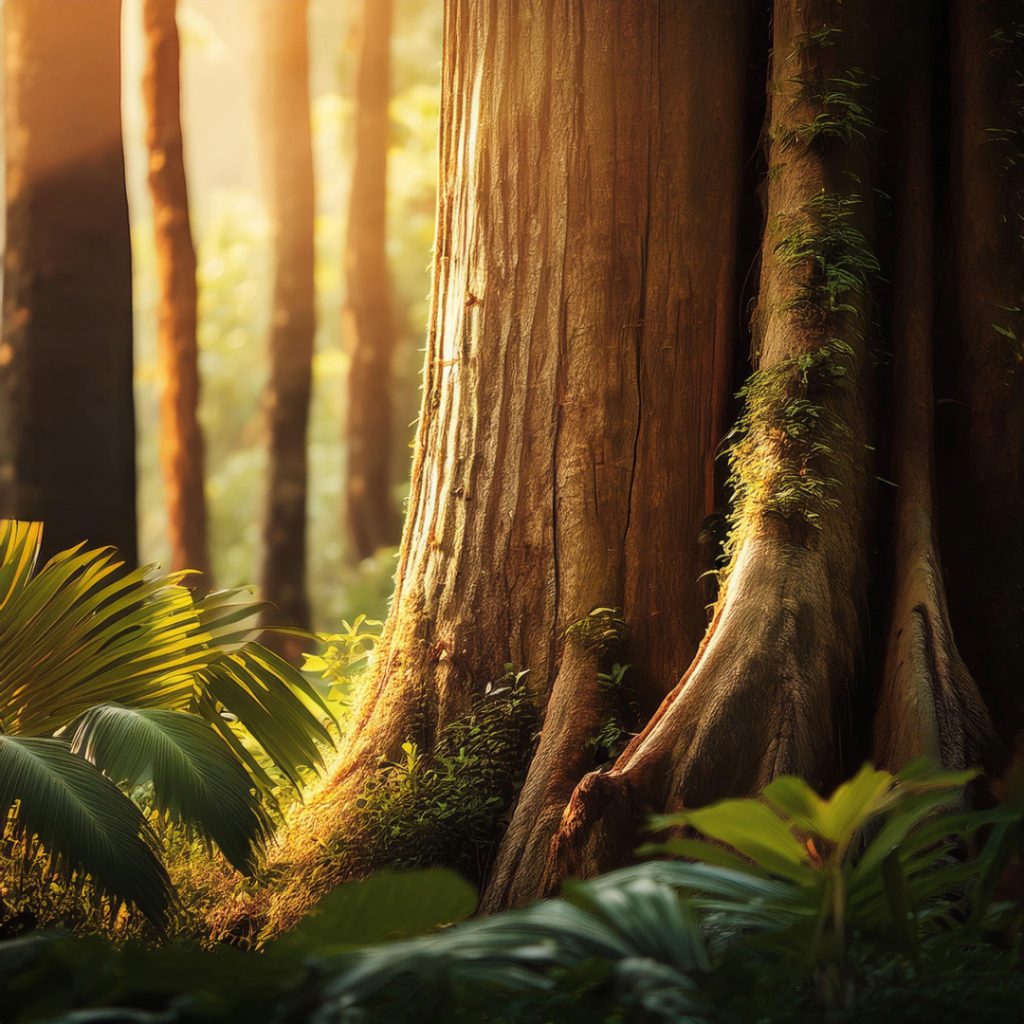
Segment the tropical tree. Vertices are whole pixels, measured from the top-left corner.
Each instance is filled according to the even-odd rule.
[[[85,538],[97,545],[114,544],[130,564],[136,561],[131,252],[121,133],[120,54],[120,0],[68,5],[60,0],[12,0],[4,9],[7,198],[4,267],[3,357],[0,361],[0,515],[46,521],[48,551],[59,551]]]
[[[264,0],[261,23],[263,51],[260,106],[268,205],[273,225],[274,276],[269,344],[270,369],[265,398],[269,462],[263,528],[262,593],[272,607],[268,621],[308,627],[309,621],[306,576],[307,433],[315,326],[314,260],[314,193],[308,80],[307,7],[305,0]]]
[[[437,245],[421,414],[393,605],[358,719],[329,788],[282,850],[293,907],[305,905],[311,889],[367,868],[366,794],[409,741],[426,760],[512,665],[524,670],[544,721],[524,778],[483,888],[487,909],[551,892],[565,876],[591,875],[631,859],[645,815],[753,793],[779,775],[796,773],[822,792],[872,751],[888,770],[924,754],[950,768],[999,763],[993,732],[1012,739],[1019,693],[1006,683],[1020,665],[1008,623],[1024,610],[1024,587],[1011,559],[992,558],[984,571],[1006,584],[978,593],[971,617],[948,609],[942,560],[966,551],[945,509],[950,490],[971,509],[973,545],[1004,536],[1006,509],[1020,509],[1020,477],[980,451],[995,407],[1006,447],[1018,443],[1011,396],[1017,380],[1022,240],[1016,213],[1022,92],[1020,32],[1012,4],[956,2],[937,15],[930,5],[778,0],[773,3],[593,4],[578,8],[452,0],[446,6]],[[624,750],[594,751],[610,712],[605,680],[628,663],[635,708]],[[953,454],[993,467],[984,501],[972,502]],[[954,638],[962,634],[1005,672],[986,671],[981,695]],[[324,871],[323,823],[349,839]],[[994,197],[949,220],[938,215],[984,187]],[[950,128],[942,97],[954,93],[973,104]],[[697,576],[710,567],[718,582],[708,617]],[[945,413],[948,379],[963,396],[954,422]],[[271,928],[288,923],[288,898],[275,898]],[[975,310],[968,319],[943,316],[951,308]]]
[[[346,289],[345,321],[349,354],[345,412],[346,471],[345,486],[346,519],[354,557],[359,561],[398,541],[399,525],[391,494],[392,376],[391,367],[395,333],[392,318],[391,278],[387,255],[387,156],[390,139],[390,63],[392,0],[365,0],[355,95],[355,145],[345,253]]]
[[[197,321],[196,254],[191,232],[180,111],[180,46],[176,20],[176,0],[145,0],[143,15],[146,49],[146,63],[143,86],[147,117],[148,179],[153,208],[157,287],[157,345],[160,365],[161,403],[160,449],[166,500],[172,569],[195,569],[204,575],[192,578],[195,584],[208,588],[210,567],[204,485],[204,439],[198,416],[200,386],[196,335]]]
[[[129,902],[159,922],[171,896],[149,822],[116,785],[132,790],[149,782],[154,810],[195,828],[218,846],[234,868],[252,871],[271,828],[263,798],[273,801],[280,785],[303,786],[302,769],[322,767],[321,745],[331,743],[328,709],[298,671],[256,642],[259,606],[238,592],[218,592],[197,601],[178,574],[164,575],[149,567],[128,571],[112,549],[70,548],[39,567],[42,525],[4,520],[0,522],[0,814],[4,834],[42,846],[59,872],[90,877],[98,893]]]

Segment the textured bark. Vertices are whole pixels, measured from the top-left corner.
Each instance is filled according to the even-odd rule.
[[[993,310],[1016,315],[1022,266],[1013,173],[976,142],[1024,78],[989,79],[1009,35],[995,36],[1001,5],[965,1],[949,24],[922,0],[893,13],[881,0],[778,0],[772,5],[771,37],[760,38],[754,4],[447,1],[436,271],[409,510],[396,579],[395,603],[354,730],[334,775],[296,822],[281,851],[281,884],[260,897],[262,908],[248,909],[270,932],[287,926],[339,879],[375,866],[361,853],[355,799],[382,762],[410,738],[424,751],[509,664],[528,669],[544,726],[483,888],[485,910],[551,892],[566,875],[593,874],[632,857],[650,813],[753,793],[781,772],[799,773],[823,791],[872,754],[892,768],[924,752],[952,767],[987,759],[992,728],[974,682],[992,707],[1014,700],[998,674],[960,656],[953,626],[965,628],[981,665],[1008,665],[1014,635],[1004,620],[1023,580],[998,487],[1013,508],[1024,446],[1015,376],[1000,380],[991,329]],[[759,248],[751,375],[744,390],[744,410],[731,434],[730,562],[707,626],[697,580],[706,517],[715,509],[715,454],[726,434],[733,357],[752,341],[736,327],[750,255],[742,244],[756,234]],[[612,657],[632,664],[644,726],[609,769],[588,770],[603,709],[597,674]],[[770,52],[763,225],[748,214],[749,115],[765,108],[749,84]],[[568,628],[597,607],[620,609],[629,635],[612,655]],[[940,558],[953,558],[960,588],[974,559],[976,608],[949,611]],[[959,423],[937,430],[933,378],[952,378],[964,395]],[[936,501],[937,448],[946,499],[959,472],[966,483],[952,501]],[[946,91],[963,92],[949,133]]]
[[[143,12],[147,62],[142,86],[147,115],[148,179],[153,208],[157,286],[157,340],[161,389],[161,419],[160,452],[165,490],[172,569],[197,569],[205,575],[195,585],[205,589],[211,584],[204,485],[204,441],[198,417],[200,383],[198,370],[196,255],[191,232],[180,113],[180,48],[176,19],[176,0],[145,0]]]
[[[136,562],[135,474],[130,240],[121,137],[120,84],[120,1],[69,5],[61,0],[13,0],[5,4],[7,241],[4,259],[3,343],[0,347],[0,514],[45,522],[44,550],[49,553],[83,542],[116,545],[127,562]]]
[[[356,113],[354,164],[349,203],[345,261],[347,294],[344,319],[350,358],[346,392],[345,437],[347,456],[344,487],[347,524],[355,559],[371,557],[378,548],[397,543],[401,528],[391,494],[392,407],[391,390],[394,335],[390,276],[386,248],[387,155],[389,143],[390,59],[392,0],[364,0],[362,34],[355,94]]]
[[[307,430],[311,387],[311,368],[315,328],[313,171],[308,83],[307,10],[306,0],[265,0],[261,18],[263,29],[263,70],[260,100],[268,204],[273,224],[274,273],[270,338],[270,373],[265,396],[268,449],[267,493],[264,513],[262,595],[275,606],[267,621],[308,627],[309,613],[306,585]]]
[[[421,415],[393,609],[374,681],[334,779],[296,824],[287,887],[300,908],[338,874],[322,870],[323,847],[301,849],[303,835],[344,834],[353,798],[371,771],[410,737],[429,750],[437,733],[510,664],[528,668],[539,705],[548,707],[543,741],[502,860],[502,890],[522,849],[536,858],[558,807],[593,760],[585,751],[585,735],[600,718],[595,658],[564,638],[566,628],[596,607],[621,607],[630,627],[629,657],[640,692],[655,704],[690,658],[705,624],[697,533],[711,507],[715,450],[724,431],[735,330],[740,202],[747,146],[744,108],[749,6],[743,1],[660,5],[592,2],[564,5],[451,0],[446,9],[437,241]],[[296,904],[280,899],[276,927],[295,918]]]
[[[1024,725],[1024,691],[1019,682],[1024,660],[1024,401],[1024,240],[1021,235],[1024,206],[1024,168],[1018,147],[995,140],[992,132],[1010,127],[1014,102],[1024,98],[1012,71],[1012,55],[995,35],[1023,22],[1019,4],[990,0],[958,0],[953,4],[951,97],[953,270],[951,275],[955,336],[947,394],[956,416],[952,455],[943,481],[948,512],[945,539],[950,555],[950,596],[960,644],[1006,742]],[[1008,329],[1020,339],[1016,344],[996,329]],[[1017,158],[1016,167],[1007,170],[1006,158]],[[1022,60],[1018,41],[1016,61]]]
[[[902,182],[895,199],[899,213],[894,291],[893,356],[893,459],[891,477],[897,487],[891,553],[895,567],[888,641],[876,718],[876,763],[895,771],[920,756],[954,768],[972,767],[987,760],[993,728],[974,681],[957,648],[948,610],[937,543],[934,493],[933,356],[935,289],[935,200],[931,174],[933,154],[931,133],[930,46],[922,46],[909,60],[903,87],[903,113],[896,136],[902,141],[896,158]],[[925,43],[931,40],[927,20],[920,20]]]
[[[755,500],[740,508],[734,564],[701,650],[685,676],[608,773],[587,775],[571,798],[552,843],[544,891],[568,875],[590,874],[628,859],[639,838],[637,817],[653,811],[703,804],[721,797],[752,793],[781,773],[797,773],[819,788],[834,782],[841,770],[840,707],[849,696],[861,665],[867,600],[865,552],[868,526],[868,433],[864,411],[869,393],[865,300],[849,296],[854,311],[818,318],[791,304],[812,282],[813,260],[791,265],[781,255],[784,236],[806,221],[808,205],[822,194],[847,194],[852,171],[863,181],[869,170],[855,148],[826,140],[824,145],[794,141],[793,133],[821,113],[805,91],[805,83],[825,83],[848,68],[873,66],[864,5],[853,16],[825,0],[782,0],[774,5],[767,211],[758,312],[757,370],[780,370],[816,353],[836,333],[852,346],[847,387],[823,394],[819,402],[843,429],[827,429],[819,439],[838,453],[822,471],[833,478],[831,501],[812,528],[803,515],[780,516]],[[770,466],[788,459],[770,433],[746,459]],[[811,34],[833,24],[844,31],[828,48],[806,44]],[[861,211],[857,220],[869,224],[868,211]]]

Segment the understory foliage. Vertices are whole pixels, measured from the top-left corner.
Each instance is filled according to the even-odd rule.
[[[1020,970],[1021,910],[994,897],[1006,865],[1021,863],[1021,811],[1016,802],[988,811],[962,812],[960,790],[972,773],[934,773],[919,763],[896,777],[867,766],[825,800],[793,776],[776,779],[758,799],[732,800],[653,822],[657,829],[688,829],[646,851],[690,860],[655,860],[567,887],[562,897],[470,922],[475,889],[447,869],[380,875],[336,889],[295,931],[270,943],[259,957],[229,947],[210,952],[173,948],[150,952],[40,934],[0,944],[0,984],[10,1024],[96,1020],[142,1024],[254,1019],[276,1022],[454,1021],[738,1024],[822,1020],[837,1024],[868,1019],[909,1022],[978,1018],[1001,1024],[1018,1021],[1024,983]]]
[[[497,826],[519,787],[531,745],[537,715],[526,684],[526,672],[507,667],[506,676],[487,687],[469,712],[444,727],[430,753],[410,738],[402,745],[402,758],[382,764],[357,801],[360,812],[359,823],[373,863],[397,867],[450,866],[477,880],[482,879],[492,856]]]
[[[0,925],[32,903],[36,914],[48,904],[31,898],[49,891],[54,879],[69,885],[75,899],[100,904],[112,918],[128,904],[160,928],[174,907],[173,890],[160,857],[159,831],[167,821],[216,844],[232,867],[253,872],[271,828],[270,807],[281,784],[301,787],[304,769],[322,765],[321,745],[331,743],[328,708],[298,671],[258,643],[254,621],[262,607],[239,592],[219,592],[197,600],[185,585],[186,574],[163,575],[150,566],[128,572],[111,549],[73,548],[38,566],[42,525],[4,520],[0,522],[0,863],[22,867],[0,876]]]

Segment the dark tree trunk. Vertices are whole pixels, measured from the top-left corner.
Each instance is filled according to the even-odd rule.
[[[4,263],[3,345],[0,349],[0,514],[45,522],[44,549],[49,553],[83,542],[115,545],[130,565],[137,560],[130,236],[122,150],[120,95],[120,0],[68,5],[64,0],[10,0],[5,6],[7,239]]]
[[[147,113],[148,179],[153,208],[157,283],[157,338],[161,383],[161,423],[160,448],[167,508],[172,569],[197,569],[205,575],[196,585],[206,589],[211,585],[204,486],[204,442],[198,416],[200,386],[196,337],[197,319],[196,255],[191,234],[180,112],[180,48],[176,20],[176,0],[144,0],[146,63],[143,89]]]
[[[350,356],[345,409],[346,474],[344,487],[347,522],[354,558],[360,560],[398,541],[400,526],[391,494],[392,404],[391,400],[393,335],[391,284],[386,248],[387,153],[389,143],[390,59],[392,0],[364,0],[362,34],[356,85],[356,121],[353,177],[349,201],[345,262],[347,294],[344,321]]]
[[[274,227],[274,276],[270,338],[270,374],[265,397],[268,446],[267,490],[264,525],[263,597],[274,605],[268,621],[308,627],[309,611],[306,587],[307,427],[310,401],[312,353],[315,329],[313,172],[308,81],[306,0],[265,0],[262,21],[264,36],[261,112],[269,207]]]
[[[1021,150],[1024,128],[1024,11],[1011,0],[956,0],[952,7],[950,106],[952,154],[950,199],[953,263],[948,275],[954,335],[944,382],[947,415],[953,420],[951,456],[943,479],[947,511],[945,539],[950,557],[950,594],[960,645],[992,709],[1003,739],[1009,741],[1024,725],[1024,688],[1020,683],[1024,654],[1024,299],[1024,166]]]

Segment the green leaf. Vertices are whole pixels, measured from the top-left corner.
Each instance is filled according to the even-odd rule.
[[[736,799],[722,801],[708,807],[685,813],[682,817],[690,825],[706,835],[729,845],[771,873],[790,879],[804,885],[814,885],[814,870],[810,865],[806,849],[782,819],[766,805],[755,799]]]
[[[467,918],[476,909],[477,895],[475,888],[452,871],[440,869],[409,872],[381,871],[365,880],[344,884],[322,899],[314,911],[293,931],[270,944],[268,949],[300,950],[321,953],[381,942],[397,937],[420,935]]]
[[[58,870],[66,879],[77,873],[88,873],[99,893],[136,907],[157,924],[164,922],[171,899],[170,881],[155,852],[155,837],[138,808],[90,763],[72,753],[62,740],[0,735],[0,820],[11,815],[15,834],[40,841]]]
[[[80,753],[117,782],[133,788],[151,780],[156,807],[177,821],[191,825],[216,843],[232,865],[242,871],[251,872],[270,832],[270,824],[252,788],[249,776],[235,755],[205,720],[183,712],[156,709],[140,710],[109,704],[94,707],[82,717],[72,739],[72,752]]]

